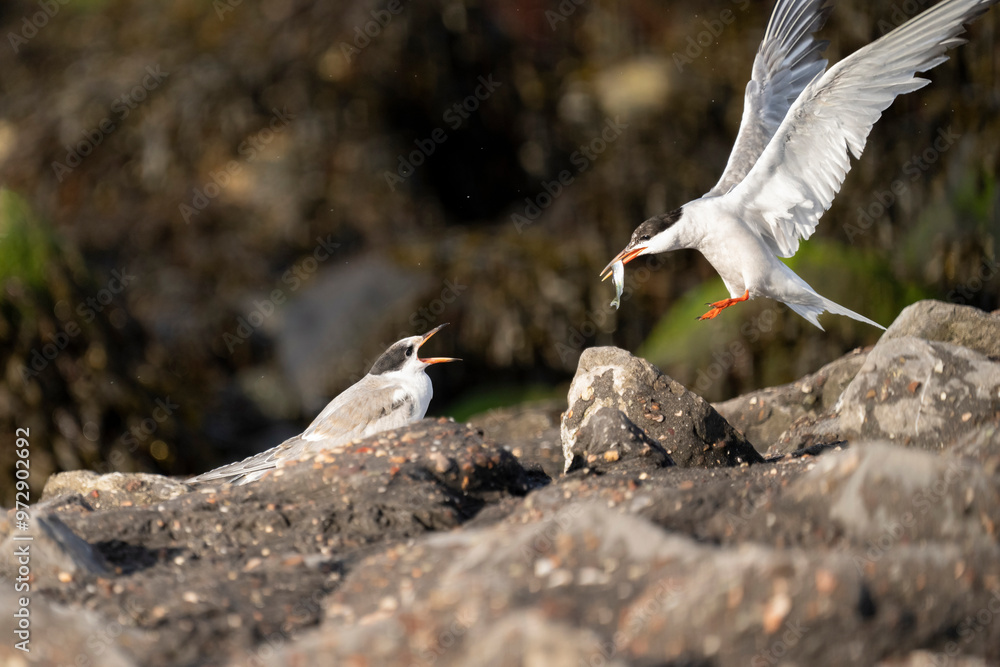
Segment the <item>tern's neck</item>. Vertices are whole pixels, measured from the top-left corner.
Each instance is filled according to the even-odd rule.
[[[649,253],[659,253],[688,248],[697,248],[703,236],[702,227],[698,222],[697,209],[689,212],[692,203],[683,207],[683,212],[679,220],[667,229],[653,237],[649,244]]]
[[[430,379],[422,369],[415,371],[408,369],[406,370],[391,371],[381,374],[383,378],[404,387],[409,391],[416,393],[421,393],[427,391],[430,385]]]

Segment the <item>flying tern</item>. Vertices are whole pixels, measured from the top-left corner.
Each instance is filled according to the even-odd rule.
[[[424,417],[433,394],[432,382],[424,371],[429,365],[460,360],[446,357],[420,358],[418,352],[421,346],[445,325],[443,324],[424,335],[404,338],[393,344],[378,358],[367,375],[333,399],[304,431],[275,447],[241,461],[226,465],[188,480],[192,484],[221,482],[239,485],[257,480],[282,461],[299,459],[337,448],[355,439],[409,424]]]
[[[698,319],[713,319],[725,308],[752,298],[765,297],[780,301],[822,330],[817,317],[826,310],[882,328],[879,324],[823,297],[777,258],[794,256],[800,241],[810,238],[821,216],[830,207],[851,166],[849,154],[859,159],[874,123],[898,95],[920,89],[930,81],[914,76],[947,61],[946,50],[962,43],[963,27],[999,0],[944,0],[829,68],[820,54],[828,42],[813,39],[831,11],[824,0],[778,0],[753,64],[751,80],[746,87],[743,117],[731,156],[719,182],[702,197],[672,211],[652,217],[638,226],[624,248],[601,273],[605,280],[614,274],[619,297],[621,290],[621,265],[639,256],[687,248],[699,250],[720,275],[731,297],[710,304],[712,308]]]

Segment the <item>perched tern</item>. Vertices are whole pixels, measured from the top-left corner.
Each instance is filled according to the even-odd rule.
[[[621,294],[620,266],[639,256],[687,248],[699,250],[721,276],[731,297],[716,302],[700,319],[712,319],[727,307],[751,298],[765,297],[780,301],[822,330],[817,317],[826,310],[883,328],[871,320],[823,297],[777,258],[794,256],[800,241],[810,238],[822,214],[829,208],[851,166],[849,154],[859,159],[873,125],[897,95],[918,90],[930,81],[914,76],[947,61],[946,50],[962,43],[963,25],[985,12],[996,0],[944,0],[826,70],[827,61],[819,57],[828,42],[815,40],[812,34],[821,28],[830,11],[825,0],[778,0],[753,64],[752,77],[746,88],[744,112],[735,144],[720,181],[702,197],[672,211],[652,217],[638,226],[625,247],[600,274],[606,279],[614,273],[617,292]]]
[[[285,460],[295,460],[339,447],[353,440],[386,430],[401,427],[423,418],[433,395],[432,383],[425,370],[429,365],[460,360],[446,357],[420,358],[418,352],[421,346],[445,324],[423,335],[404,338],[390,346],[376,361],[367,375],[333,399],[304,432],[267,451],[189,479],[188,483],[220,482],[240,485],[256,480]]]

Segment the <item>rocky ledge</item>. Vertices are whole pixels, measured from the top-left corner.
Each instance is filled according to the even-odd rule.
[[[561,417],[549,406],[496,411],[467,425],[436,419],[370,437],[340,451],[289,465],[248,486],[191,488],[180,482],[150,475],[70,473],[52,478],[41,502],[31,507],[30,655],[5,641],[0,647],[5,664],[140,665],[773,665],[786,664],[985,665],[1000,662],[1000,315],[934,301],[909,307],[872,349],[853,352],[800,381],[712,406],[642,360],[612,347],[585,351]],[[0,576],[18,577],[13,513],[0,523]],[[6,594],[0,601],[4,637],[16,636],[18,599]]]

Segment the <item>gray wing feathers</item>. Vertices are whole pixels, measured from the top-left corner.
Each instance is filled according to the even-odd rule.
[[[298,458],[306,453],[306,447],[309,443],[301,440],[300,436],[294,436],[275,447],[237,462],[223,466],[188,480],[188,483],[195,484],[216,481],[238,484],[247,482],[260,477],[263,473],[276,467],[278,460]]]
[[[415,410],[414,398],[408,394],[393,400],[398,387],[392,385],[382,386],[369,375],[331,401],[303,433],[287,440],[278,446],[238,462],[221,467],[188,480],[192,484],[216,481],[235,484],[242,484],[256,480],[283,460],[295,460],[336,448],[376,432],[404,426],[412,420]],[[386,410],[389,405],[403,409]],[[408,408],[404,405],[408,402],[413,404]]]
[[[351,439],[371,434],[370,428],[386,416],[382,408],[393,403],[398,386],[379,382],[377,377],[369,375],[332,400],[304,431],[301,436],[305,440],[347,437]],[[404,421],[386,428],[404,425]]]
[[[812,81],[792,106],[774,137],[744,180],[731,192],[765,241],[778,256],[790,257],[798,250],[799,239],[809,239],[822,215],[830,206],[850,167],[848,152],[856,158],[861,155],[872,126],[897,96],[923,87],[928,81],[914,75],[930,69],[946,60],[945,50],[965,41],[957,37],[963,30],[963,24],[981,14],[997,0],[945,0],[833,66],[823,76]]]
[[[765,34],[754,61],[751,80],[746,87],[744,110],[739,132],[722,177],[706,196],[724,195],[743,179],[763,152],[791,106],[806,85],[825,69],[827,62],[819,56],[829,42],[815,40],[811,35],[823,26],[830,12],[831,7],[824,7],[826,0],[791,0],[779,2],[772,15]]]

